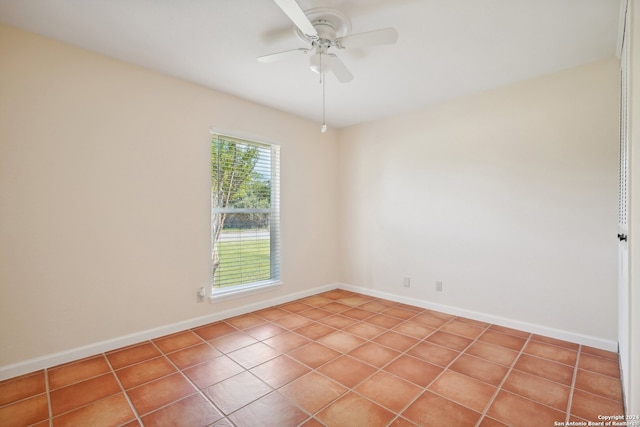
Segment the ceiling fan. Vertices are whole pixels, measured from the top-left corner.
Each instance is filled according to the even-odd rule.
[[[308,48],[299,48],[258,57],[257,60],[264,63],[269,63],[294,56],[311,54],[310,59],[310,69],[322,75],[331,71],[340,82],[349,82],[355,77],[337,56],[329,51],[330,48],[346,49],[396,43],[399,33],[393,28],[387,28],[354,34],[350,34],[351,24],[348,18],[339,11],[326,8],[315,8],[304,12],[295,0],[273,0],[297,27],[297,33],[300,38],[312,46]]]

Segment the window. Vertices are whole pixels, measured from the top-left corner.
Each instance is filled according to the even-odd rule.
[[[211,192],[212,210],[211,218],[212,262],[211,275],[213,294],[226,294],[276,284],[279,280],[279,146],[257,143],[221,135],[214,134],[212,138],[211,153]]]

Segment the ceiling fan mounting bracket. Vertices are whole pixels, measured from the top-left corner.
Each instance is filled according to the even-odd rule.
[[[318,36],[311,37],[303,33],[297,27],[295,30],[298,37],[304,41],[313,44],[314,42],[321,41],[323,45],[328,41],[331,46],[336,45],[335,40],[351,33],[351,23],[347,16],[336,10],[328,8],[314,8],[304,12],[307,17],[317,31]]]

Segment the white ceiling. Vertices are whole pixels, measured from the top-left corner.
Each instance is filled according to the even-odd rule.
[[[355,76],[352,82],[340,83],[331,74],[326,82],[327,124],[334,127],[343,127],[401,113],[469,94],[550,73],[616,55],[621,0],[297,0],[302,9],[329,7],[341,11],[350,18],[353,34],[386,27],[395,27],[399,34],[398,44],[335,51]],[[0,0],[0,21],[116,58],[190,81],[320,122],[322,117],[322,90],[318,76],[308,69],[308,56],[291,58],[272,64],[259,63],[255,57],[306,46],[295,34],[291,22],[272,0]]]

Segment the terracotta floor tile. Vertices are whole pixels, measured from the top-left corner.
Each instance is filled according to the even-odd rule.
[[[152,340],[159,349],[164,353],[168,353],[198,344],[203,342],[201,338],[190,330],[166,336]]]
[[[580,355],[578,364],[579,368],[585,369],[594,372],[616,378],[620,378],[620,371],[619,364],[615,360],[607,359],[592,355],[583,352]]]
[[[564,422],[566,417],[565,413],[556,410],[535,402],[505,391],[500,391],[487,413],[487,415],[510,426],[534,427],[547,426],[553,426],[555,422]]]
[[[265,319],[257,316],[254,314],[250,313],[231,318],[225,320],[225,322],[240,330],[242,330],[257,326],[265,323]]]
[[[265,340],[269,338],[273,337],[286,331],[286,329],[278,325],[270,323],[259,325],[245,330],[245,332],[259,340]]]
[[[275,391],[253,402],[229,416],[230,419],[238,426],[265,427],[276,427],[297,426],[302,422],[308,418],[308,415],[298,408],[288,399]]]
[[[397,417],[390,425],[389,423],[389,427],[418,427],[416,424],[406,419],[401,417]]]
[[[193,329],[193,332],[205,340],[211,340],[220,336],[231,333],[238,330],[229,324],[223,321],[215,323],[206,325]]]
[[[474,326],[479,327],[484,329],[490,326],[490,324],[489,323],[473,319],[466,318],[462,317],[455,317],[454,319],[457,321],[470,324]]]
[[[354,387],[375,372],[376,368],[348,356],[342,356],[324,365],[317,370],[326,375],[332,379],[350,388]]]
[[[334,350],[314,342],[311,343],[290,352],[288,355],[312,368],[316,368],[327,362],[340,356],[340,353]]]
[[[588,421],[598,421],[598,415],[607,414],[611,415],[624,413],[622,402],[612,400],[576,389],[573,393],[570,413]]]
[[[367,303],[375,299],[372,297],[360,294],[353,294],[353,295],[340,299],[339,302],[346,305],[353,307],[357,307]]]
[[[363,309],[357,308],[352,308],[352,309],[342,312],[341,315],[349,317],[355,319],[359,320],[363,320],[370,317],[374,315],[372,312]]]
[[[502,423],[487,416],[485,416],[479,425],[479,427],[511,427],[506,424]]]
[[[391,331],[389,331],[373,339],[372,341],[382,345],[384,345],[398,351],[403,352],[418,343],[418,339],[414,338],[401,334]]]
[[[306,325],[296,329],[293,331],[299,334],[311,339],[317,339],[336,331],[336,329],[330,327],[324,324],[316,322],[313,322]]]
[[[455,319],[457,316],[452,315],[437,311],[433,310],[424,310],[422,314],[426,314],[448,321],[452,319]]]
[[[306,317],[293,313],[289,315],[275,320],[273,322],[286,329],[295,329],[310,323],[312,320]]]
[[[495,386],[498,386],[508,371],[507,367],[486,360],[463,354],[449,368],[455,371]]]
[[[360,396],[350,392],[328,407],[317,414],[317,417],[326,424],[331,426],[376,427],[381,427],[385,426],[394,418],[394,414],[380,406]]]
[[[7,405],[0,408],[0,424],[4,427],[21,427],[33,424],[40,421],[48,419],[49,413],[48,406],[48,402],[46,394],[41,394],[36,396]]]
[[[511,335],[519,337],[526,339],[530,337],[532,334],[528,332],[511,328],[493,324],[488,328],[491,330]]]
[[[457,351],[428,342],[425,341],[418,344],[406,353],[439,366],[445,367],[451,363],[460,353]]]
[[[309,343],[310,340],[295,333],[291,332],[286,332],[264,340],[263,342],[273,348],[282,353],[287,353],[293,350]]]
[[[593,355],[605,358],[616,361],[618,360],[618,354],[614,352],[608,351],[587,346],[582,346],[581,348],[581,352],[587,353]]]
[[[402,319],[403,320],[407,320],[417,315],[415,311],[403,308],[396,306],[394,306],[382,312],[383,315],[390,316],[396,318]]]
[[[207,343],[203,343],[198,345],[174,352],[167,355],[168,358],[181,369],[184,369],[209,360],[219,357],[222,353]]]
[[[599,395],[608,399],[618,401],[622,401],[622,394],[619,379],[614,378],[604,375],[581,369],[578,370],[575,382],[575,388],[594,394]]]
[[[309,372],[310,369],[291,358],[285,355],[282,355],[251,369],[251,372],[269,385],[274,388],[278,388],[292,381]]]
[[[45,380],[45,375],[44,371],[40,371],[33,373],[24,375],[6,380],[0,382],[0,406],[43,393],[46,391]]]
[[[267,320],[272,320],[289,315],[290,313],[286,311],[276,307],[271,307],[273,308],[269,308],[257,311],[254,314]]]
[[[399,413],[422,392],[422,388],[408,382],[394,375],[382,371],[375,374],[366,380],[356,388],[356,391],[393,412]]]
[[[50,394],[51,404],[53,416],[56,416],[79,407],[122,391],[113,373],[109,373],[51,391]]]
[[[143,416],[151,412],[168,404],[182,399],[197,392],[197,391],[181,374],[178,373],[147,383],[127,391],[129,397],[139,415]]]
[[[110,372],[111,368],[103,355],[96,356],[84,359],[52,368],[47,371],[50,389],[57,389],[65,386]]]
[[[570,387],[529,374],[514,369],[509,375],[502,388],[511,392],[562,411],[566,411],[570,392]]]
[[[301,302],[296,301],[292,302],[280,305],[279,308],[288,311],[292,313],[295,313],[307,310],[313,307],[310,306]]]
[[[335,289],[333,290],[317,294],[321,296],[333,300],[334,300],[347,297],[351,295],[352,293],[353,292],[342,289]]]
[[[347,353],[365,342],[362,338],[356,337],[355,335],[340,331],[337,331],[316,340],[319,343],[343,353]]]
[[[465,427],[474,426],[476,422],[480,419],[481,414],[471,410],[444,398],[436,395],[428,391],[426,391],[402,413],[402,416],[414,422],[420,426],[436,426],[459,427]]]
[[[327,304],[331,302],[333,302],[333,300],[324,296],[320,295],[316,295],[301,299],[300,302],[309,305],[313,307],[320,307]]]
[[[393,427],[456,426],[504,427],[508,426],[553,425],[553,421],[597,421],[597,415],[622,412],[622,403],[617,354],[552,338],[344,290],[333,290],[144,342],[13,379],[0,381],[0,425],[42,427],[66,425],[130,427],[157,426],[202,426],[213,427],[252,426],[299,427],[381,425]],[[569,394],[575,370],[577,387]],[[49,405],[47,399],[47,384],[51,388]],[[54,418],[49,420],[49,407],[53,408]],[[572,412],[564,414],[570,403]]]
[[[223,353],[228,353],[250,345],[259,342],[255,338],[250,335],[246,333],[241,331],[237,331],[222,336],[209,341],[210,344]]]
[[[429,336],[426,341],[430,342],[459,351],[464,350],[472,341],[471,339],[438,330]]]
[[[374,300],[366,303],[360,306],[359,308],[369,311],[373,313],[380,313],[388,309],[392,304],[386,303],[378,300]]]
[[[332,315],[319,320],[321,322],[329,326],[333,327],[337,329],[343,329],[350,325],[354,324],[358,320],[340,315]]]
[[[361,337],[365,339],[371,339],[387,331],[387,329],[372,325],[368,323],[364,322],[358,322],[344,329],[345,331]]]
[[[122,349],[107,353],[106,356],[114,370],[117,369],[140,362],[161,356],[160,352],[151,342],[146,342],[141,344],[128,347]]]
[[[427,337],[435,331],[435,329],[415,322],[409,321],[401,323],[394,327],[393,330],[398,332],[421,340]]]
[[[378,314],[373,316],[366,319],[365,321],[374,325],[389,329],[390,329],[402,322],[403,320],[398,318],[387,316],[383,314]]]
[[[312,371],[308,374],[303,376],[281,388],[279,391],[307,412],[313,414],[346,392],[348,389],[325,376]]]
[[[473,339],[477,338],[484,330],[484,328],[477,327],[471,324],[455,320],[451,320],[440,329],[443,331],[462,336]]]
[[[103,427],[119,426],[135,419],[135,416],[128,402],[123,393],[119,393],[66,413],[53,419],[53,424],[55,427],[80,426]]]
[[[334,313],[339,313],[350,309],[353,307],[337,302],[332,302],[321,307],[324,310],[330,311]]]
[[[352,357],[379,368],[385,365],[395,358],[399,356],[401,353],[387,347],[372,342],[368,342],[347,353]]]
[[[335,313],[328,311],[324,310],[320,308],[312,308],[314,309],[307,310],[299,313],[300,315],[310,319],[313,320],[318,320],[332,315]]]
[[[170,362],[164,357],[158,357],[160,358],[153,359],[123,368],[115,372],[122,385],[125,389],[129,389],[150,381],[169,375],[176,372],[176,370]]]
[[[199,394],[195,394],[173,403],[147,415],[142,418],[145,427],[205,427],[221,419],[223,416],[210,402]]]
[[[202,389],[224,380],[241,372],[244,370],[243,368],[227,356],[221,356],[190,368],[183,370],[184,374],[199,388]]]
[[[445,324],[449,320],[446,320],[428,313],[423,313],[417,315],[411,319],[411,321],[417,323],[430,327],[434,328],[438,328]]]
[[[566,348],[577,352],[580,346],[576,343],[573,343],[557,339],[534,334],[532,336],[532,340],[535,341],[553,345]]]
[[[315,418],[311,417],[312,418],[308,418],[304,423],[300,424],[300,426],[298,427],[325,427],[325,425],[323,424]]]
[[[224,414],[228,415],[242,407],[270,393],[273,389],[249,372],[246,371],[209,387],[203,390],[205,394]]]
[[[552,361],[525,354],[521,354],[513,368],[553,381],[566,385],[571,385],[574,371],[573,367]]]
[[[531,341],[525,346],[524,352],[538,357],[551,360],[571,366],[575,366],[577,358],[577,352],[575,351],[560,347],[555,346],[548,344],[535,341]]]
[[[246,369],[250,369],[256,366],[274,358],[280,355],[278,351],[261,342],[259,342],[229,353],[228,356]]]
[[[396,375],[422,387],[426,387],[430,383],[442,372],[442,368],[419,359],[407,355],[403,355],[398,358],[386,366],[383,370]]]
[[[429,386],[429,390],[452,401],[481,413],[484,411],[497,389],[490,385],[459,373],[447,370]]]
[[[515,351],[520,351],[525,344],[527,339],[524,338],[498,332],[494,330],[486,330],[479,338],[479,340],[485,342],[497,345],[503,347],[508,348]]]
[[[518,352],[499,346],[479,341],[477,341],[468,348],[464,353],[507,366],[511,366],[518,356]]]

